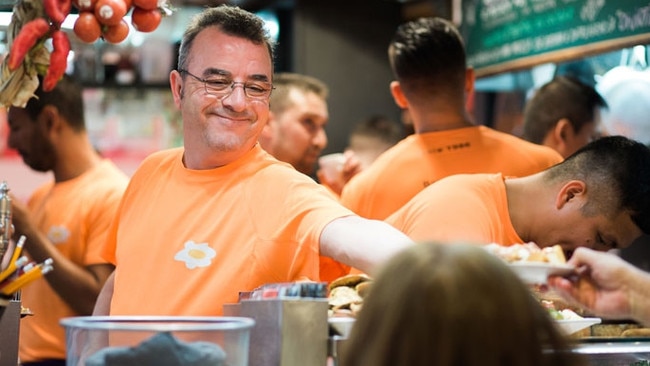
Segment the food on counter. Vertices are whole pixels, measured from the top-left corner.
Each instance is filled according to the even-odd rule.
[[[329,285],[329,291],[337,287],[343,286],[354,287],[359,284],[367,281],[371,280],[370,277],[364,274],[349,274],[351,275],[346,275],[338,278],[332,281]]]
[[[503,246],[495,243],[484,245],[485,249],[509,263],[518,262],[541,262],[555,264],[566,264],[566,259],[562,247],[558,245],[556,245],[549,247],[541,248],[534,243],[530,242],[528,243],[520,244],[516,244],[509,246]]]
[[[622,331],[621,336],[622,337],[650,337],[650,328],[629,328],[631,329],[626,329]]]
[[[583,319],[583,317],[581,316],[572,309],[566,308],[559,310],[557,309],[556,305],[553,301],[547,300],[541,300],[541,305],[548,310],[552,318],[556,320],[568,320]]]
[[[364,274],[354,274],[340,277],[331,282],[329,286],[329,316],[354,317],[360,310],[363,303],[363,299],[366,295],[371,287],[372,281],[370,277]]]
[[[364,300],[357,292],[354,288],[346,286],[342,286],[335,288],[330,291],[329,302],[330,306],[334,309],[344,308],[345,307],[349,308],[350,305],[354,303],[360,303]]]

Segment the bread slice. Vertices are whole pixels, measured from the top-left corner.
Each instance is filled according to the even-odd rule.
[[[337,287],[345,286],[350,287],[354,287],[360,283],[368,281],[372,278],[364,274],[349,274],[351,275],[346,275],[338,278],[332,281],[329,285],[329,289],[330,291]]]
[[[566,257],[564,251],[560,245],[555,245],[551,247],[546,247],[542,249],[543,253],[544,253],[548,262],[554,264],[566,264]]]

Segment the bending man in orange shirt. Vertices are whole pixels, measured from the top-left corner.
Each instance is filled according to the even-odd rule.
[[[498,174],[459,175],[446,178],[426,188],[386,220],[417,241],[467,241],[479,244],[496,243],[504,245],[533,242],[542,247],[560,245],[569,254],[579,246],[604,250],[627,246],[643,233],[650,233],[650,149],[641,143],[619,136],[601,138],[587,145],[561,163],[542,172],[525,177],[508,178]]]
[[[385,219],[425,187],[446,176],[463,173],[502,173],[507,176],[522,176],[538,172],[561,161],[562,157],[552,149],[527,142],[512,135],[494,130],[485,126],[475,125],[466,109],[466,97],[473,93],[474,83],[473,69],[467,67],[464,46],[461,36],[452,23],[440,18],[423,18],[402,24],[397,30],[388,50],[389,60],[396,78],[390,85],[391,92],[398,106],[409,111],[416,133],[409,136],[379,156],[370,167],[353,177],[343,188],[340,202],[364,218]]]
[[[181,110],[184,129],[184,147],[158,152],[147,158],[133,175],[108,238],[104,254],[116,267],[114,274],[106,283],[95,310],[95,314],[128,315],[218,315],[223,313],[223,304],[237,302],[239,291],[249,291],[265,283],[293,281],[306,277],[318,279],[320,254],[368,271],[412,242],[408,237],[384,222],[360,218],[334,200],[326,190],[307,176],[270,156],[256,142],[269,117],[269,96],[272,91],[273,47],[260,18],[236,7],[223,5],[206,9],[194,18],[184,34],[179,54],[178,70],[170,72],[171,90],[177,107]]]

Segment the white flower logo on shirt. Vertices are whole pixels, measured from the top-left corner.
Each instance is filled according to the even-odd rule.
[[[69,230],[65,227],[61,226],[51,226],[47,234],[47,238],[54,244],[59,244],[67,241],[70,235],[70,234]]]
[[[186,267],[189,269],[193,269],[197,267],[205,267],[209,266],[216,255],[216,251],[209,247],[207,243],[196,243],[190,240],[184,244],[184,248],[175,255],[174,259],[178,261],[185,262]]]

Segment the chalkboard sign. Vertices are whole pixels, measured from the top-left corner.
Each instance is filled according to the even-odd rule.
[[[650,0],[463,0],[463,19],[461,28],[466,44],[469,64],[475,68],[477,77],[512,71],[550,62],[561,62],[593,55],[635,45],[650,43]]]

